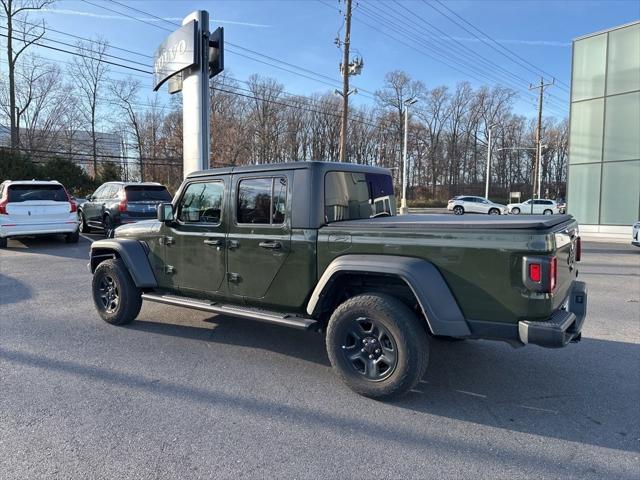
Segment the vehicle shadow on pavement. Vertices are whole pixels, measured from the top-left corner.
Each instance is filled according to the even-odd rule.
[[[9,239],[7,248],[0,251],[0,256],[2,252],[13,253],[23,253],[48,255],[65,258],[78,259],[89,259],[89,248],[93,240],[96,240],[105,237],[98,235],[94,235],[85,238],[81,236],[77,244],[66,244],[62,235],[45,235],[33,237],[22,237],[15,239]]]
[[[18,303],[30,299],[33,295],[31,288],[24,283],[9,276],[0,273],[0,306]]]
[[[273,352],[326,366],[330,366],[324,343],[324,335],[314,332],[297,330],[290,328],[224,315],[216,315],[204,320],[205,324],[201,327],[174,323],[164,323],[147,320],[138,320],[125,327],[133,330],[230,345],[240,346],[265,350]],[[206,324],[213,324],[213,328]]]

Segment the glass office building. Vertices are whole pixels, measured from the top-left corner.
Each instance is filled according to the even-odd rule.
[[[583,231],[611,233],[627,233],[629,226],[640,219],[640,21],[630,24],[576,39],[573,43],[567,206],[569,212],[577,218]]]

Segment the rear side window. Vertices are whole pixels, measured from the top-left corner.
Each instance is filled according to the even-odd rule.
[[[170,194],[164,186],[127,186],[125,189],[127,200],[132,202],[141,201],[160,201],[169,202],[173,199]]]
[[[237,223],[242,224],[270,224],[275,225],[284,223],[286,208],[287,179],[284,177],[276,177],[274,178],[260,178],[241,180],[238,185],[237,206],[236,210],[237,214]]]
[[[395,214],[395,199],[391,175],[371,173],[335,171],[326,173],[325,180],[325,219],[327,223],[346,220],[366,219],[379,215],[390,216]]]
[[[8,188],[8,202],[12,203],[16,202],[33,201],[54,201],[69,202],[65,189],[60,185],[18,185],[10,185]]]

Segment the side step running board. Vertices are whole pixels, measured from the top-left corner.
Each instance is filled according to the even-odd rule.
[[[233,305],[227,305],[193,299],[171,295],[165,295],[153,293],[143,293],[141,298],[153,302],[189,308],[219,314],[227,314],[233,316],[263,321],[265,322],[306,330],[311,328],[318,323],[312,319],[258,309],[246,308]]]

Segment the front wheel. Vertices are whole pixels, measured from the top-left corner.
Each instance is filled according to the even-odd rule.
[[[511,211],[512,214],[516,215],[520,214],[520,208],[516,207],[514,207]]]
[[[368,397],[381,399],[400,396],[414,387],[424,375],[428,364],[429,341],[425,326],[421,324],[420,319],[401,301],[388,295],[371,293],[358,295],[347,300],[336,309],[329,320],[326,338],[326,345],[329,358],[335,372],[355,392]]]
[[[6,237],[0,237],[0,248],[7,248],[8,241]]]
[[[489,210],[488,214],[491,215],[499,215],[500,213],[499,209],[493,208]]]
[[[141,293],[133,281],[126,267],[121,259],[110,259],[99,264],[93,275],[92,289],[94,304],[101,318],[108,323],[115,325],[121,325],[130,323],[136,318],[140,310],[142,302]]]
[[[463,215],[464,213],[464,209],[463,207],[458,205],[453,208],[453,211],[455,215]]]

